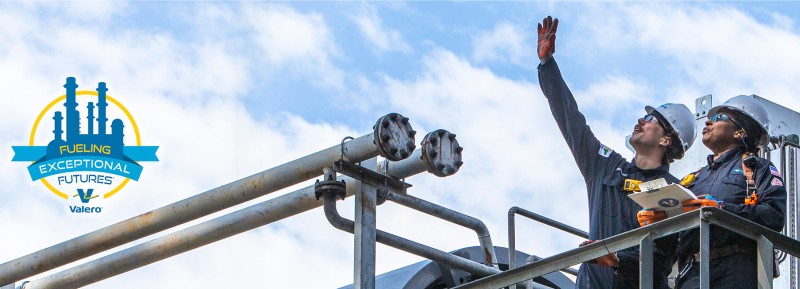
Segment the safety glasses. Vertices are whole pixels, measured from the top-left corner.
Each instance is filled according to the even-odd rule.
[[[717,113],[710,117],[709,116],[709,120],[713,123],[715,123],[721,121],[731,121],[737,127],[741,127],[735,120],[728,115],[724,113]]]
[[[653,115],[651,114],[646,114],[643,118],[645,122],[649,122],[655,124],[659,123],[658,119]]]
[[[718,113],[710,117],[709,118],[710,121],[715,123],[721,121],[729,121],[732,119],[727,115],[722,113]]]

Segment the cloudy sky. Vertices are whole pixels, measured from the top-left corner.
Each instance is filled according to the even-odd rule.
[[[0,2],[0,84],[5,92],[0,107],[0,226],[3,230],[1,263],[337,144],[345,136],[365,136],[379,116],[396,111],[408,117],[417,131],[427,132],[442,128],[457,134],[464,151],[465,166],[454,176],[442,179],[427,174],[409,178],[412,194],[479,218],[489,226],[496,246],[507,246],[506,219],[508,208],[516,205],[588,231],[587,203],[582,180],[543,98],[536,75],[535,26],[547,14],[560,18],[556,58],[594,132],[605,144],[630,157],[623,140],[647,105],[681,101],[694,110],[694,99],[711,93],[718,101],[740,94],[757,94],[798,111],[800,100],[793,94],[800,90],[800,2],[667,2],[651,3],[631,2],[255,2]],[[124,103],[138,123],[143,145],[158,145],[159,163],[145,163],[142,177],[106,201],[102,215],[69,214],[66,201],[49,192],[40,182],[31,182],[23,163],[11,162],[13,145],[26,145],[36,114],[63,91],[64,78],[74,75],[83,89],[92,89],[97,82],[108,82],[112,96]],[[94,288],[291,288],[301,284],[308,288],[337,288],[352,282],[353,236],[331,227],[317,209],[88,286]],[[447,251],[479,244],[473,232],[388,203],[378,208],[378,228]],[[521,219],[518,237],[519,250],[545,257],[576,247],[582,239]],[[379,245],[376,270],[381,273],[419,261],[419,257]],[[341,204],[344,216],[352,216],[352,198]],[[280,191],[249,204],[275,197]]]

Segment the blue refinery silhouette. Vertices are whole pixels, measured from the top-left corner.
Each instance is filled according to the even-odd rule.
[[[100,81],[97,88],[98,98],[96,107],[91,101],[87,106],[87,118],[88,122],[87,134],[80,134],[81,121],[79,111],[75,108],[79,105],[76,101],[76,90],[78,86],[74,77],[68,77],[64,86],[66,90],[66,100],[64,104],[66,108],[66,139],[62,139],[62,113],[58,111],[54,113],[54,138],[47,146],[45,159],[55,159],[68,156],[88,155],[106,157],[134,162],[123,154],[124,143],[123,138],[123,131],[124,125],[121,119],[114,119],[111,123],[111,133],[107,134],[107,125],[106,108],[108,104],[106,100],[106,83]],[[94,131],[94,107],[98,109],[97,122],[97,132]]]

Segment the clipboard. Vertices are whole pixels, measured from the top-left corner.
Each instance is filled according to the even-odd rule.
[[[683,213],[682,209],[681,202],[697,198],[692,191],[683,187],[678,184],[668,184],[664,178],[660,178],[652,181],[640,183],[639,187],[641,191],[627,196],[644,208],[657,211],[664,211],[668,218]]]

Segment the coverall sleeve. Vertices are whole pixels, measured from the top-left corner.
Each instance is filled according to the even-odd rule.
[[[596,171],[602,168],[608,163],[609,157],[620,158],[619,154],[603,146],[593,133],[587,124],[584,116],[579,110],[573,95],[567,86],[561,74],[554,57],[537,67],[540,86],[544,95],[548,101],[550,109],[561,132],[567,143],[581,173],[587,181],[592,179]],[[608,150],[605,156],[601,153],[604,149]]]
[[[770,167],[774,168],[771,162],[765,159],[759,159],[757,168],[753,173],[757,188],[757,193],[758,199],[756,205],[732,204],[725,204],[723,209],[739,216],[777,231],[782,230],[785,220],[786,198],[786,190],[779,172],[775,168],[774,173]]]

